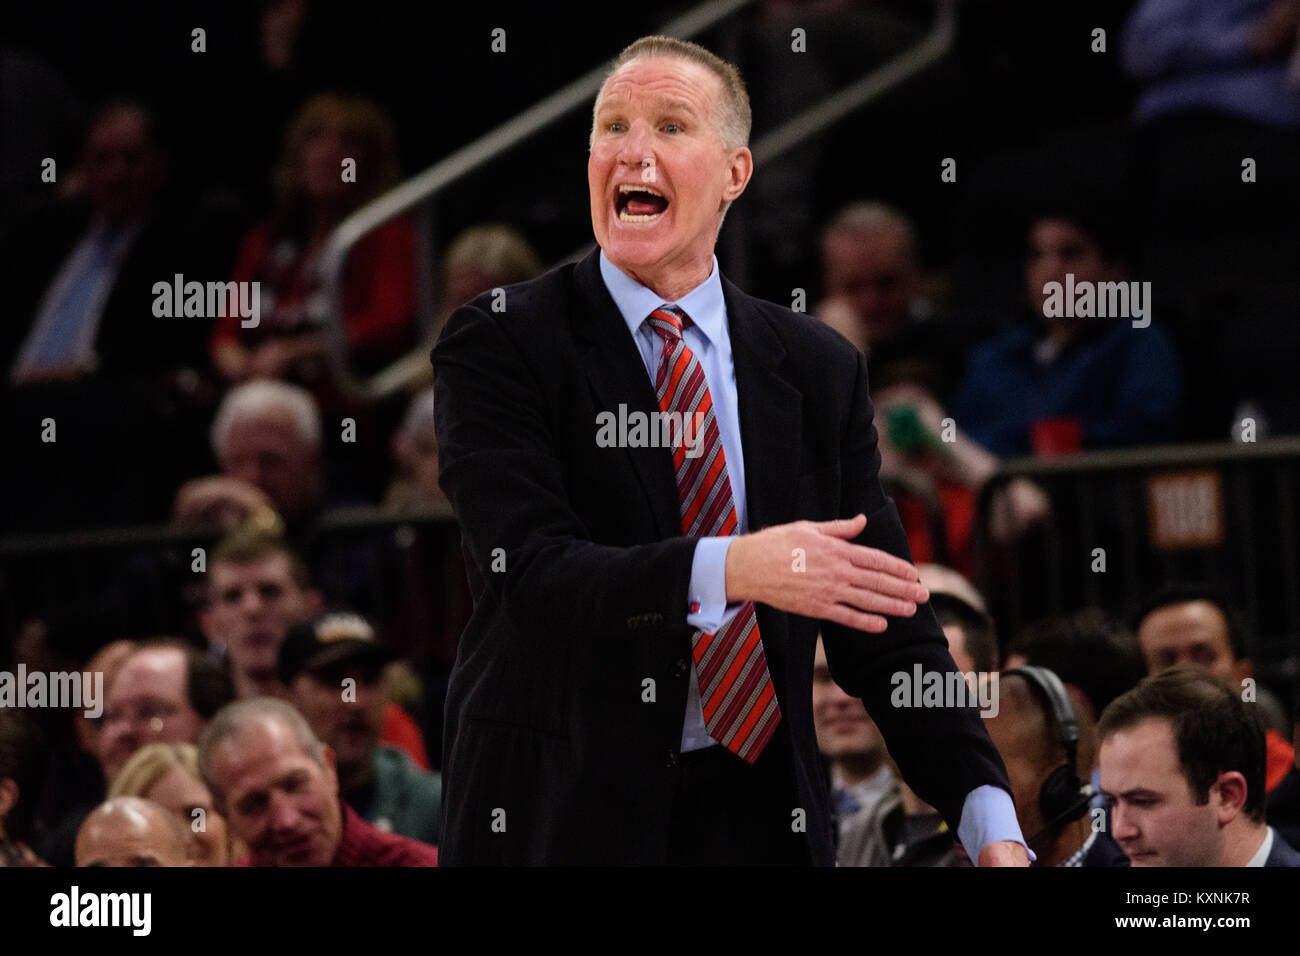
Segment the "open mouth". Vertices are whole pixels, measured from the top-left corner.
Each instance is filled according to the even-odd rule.
[[[631,223],[641,223],[653,221],[665,211],[669,204],[667,198],[653,188],[643,185],[622,184],[615,200],[616,211],[621,221]]]

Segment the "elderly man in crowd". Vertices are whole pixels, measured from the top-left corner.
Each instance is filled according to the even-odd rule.
[[[239,863],[254,866],[432,866],[437,864],[437,850],[427,844],[385,832],[367,823],[340,798],[334,751],[319,741],[304,718],[291,705],[273,698],[256,698],[231,704],[215,717],[199,742],[200,770],[233,834],[248,846],[250,853]]]

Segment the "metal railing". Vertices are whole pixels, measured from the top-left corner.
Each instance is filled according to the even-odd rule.
[[[1095,605],[1123,616],[1143,599],[1169,584],[1194,581],[1218,587],[1244,612],[1260,645],[1251,649],[1276,659],[1291,654],[1300,635],[1300,523],[1296,520],[1300,491],[1300,438],[1277,438],[1242,444],[1175,445],[1082,453],[1048,459],[1009,458],[979,494],[973,537],[978,582],[1002,628],[1009,636],[1035,618]],[[1046,491],[1052,506],[1047,520],[1009,541],[994,541],[990,520],[994,498],[1015,479],[1028,479]],[[1211,533],[1204,541],[1162,541],[1156,482],[1187,477],[1207,492],[1193,504],[1194,525],[1204,520]]]
[[[325,328],[330,361],[341,388],[358,398],[378,397],[392,387],[393,376],[377,375],[364,382],[355,377],[349,363],[342,312],[343,274],[348,255],[364,236],[396,217],[430,202],[447,188],[594,99],[610,65],[605,62],[478,139],[350,214],[333,232],[320,259],[319,270],[326,303]],[[951,50],[955,41],[956,0],[935,0],[936,15],[930,32],[917,44],[758,139],[751,148],[756,163],[770,160],[825,130],[932,65]],[[662,34],[687,39],[714,27],[754,1],[750,0],[709,0],[661,28]],[[560,261],[567,262],[580,257],[593,247],[588,242]]]

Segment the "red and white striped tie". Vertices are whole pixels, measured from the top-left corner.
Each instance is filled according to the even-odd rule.
[[[683,327],[692,322],[679,308],[653,310],[647,321],[663,342],[655,385],[660,408],[664,413],[676,413],[683,424],[672,451],[683,531],[686,536],[728,536],[736,532],[738,520],[723,448],[706,377],[700,363],[683,339]],[[735,616],[715,633],[693,632],[692,643],[706,729],[710,736],[751,764],[755,762],[782,719],[762,645],[753,602],[746,602]],[[688,457],[684,431],[691,433],[694,457]],[[699,428],[694,427],[696,412],[704,415]]]

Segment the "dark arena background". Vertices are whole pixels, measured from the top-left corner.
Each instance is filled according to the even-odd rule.
[[[271,693],[291,701],[339,756],[339,787],[362,818],[428,844],[437,844],[446,693],[474,601],[454,509],[439,484],[431,348],[460,304],[586,256],[594,244],[586,172],[593,101],[612,59],[639,36],[660,33],[693,40],[739,67],[752,102],[754,178],[727,215],[715,249],[722,274],[749,293],[822,320],[867,354],[884,489],[893,499],[941,621],[965,635],[952,657],[976,682],[1026,663],[1056,670],[1080,719],[1072,742],[1045,704],[1036,717],[1048,761],[1101,788],[1097,726],[1108,703],[1174,663],[1229,685],[1265,735],[1265,817],[1279,840],[1300,840],[1300,780],[1294,753],[1300,595],[1300,9],[1297,0],[737,0],[585,5],[318,0],[14,1],[0,22],[0,228],[3,469],[0,528],[0,799],[0,863],[77,864],[88,814],[108,796],[147,796],[161,778],[129,787],[118,773],[148,744],[193,744],[224,702]],[[902,783],[863,705],[814,675],[813,705],[844,866],[970,865],[936,815]],[[1126,893],[1256,889],[1250,905],[1189,906],[1179,912],[1282,926],[1284,908],[1264,882],[1142,883],[1136,870],[1072,890],[1114,934],[1116,917],[1170,913],[1126,902]],[[1022,828],[1040,864],[1071,859],[1070,834],[1114,809],[1096,791],[1071,815],[1039,808],[1039,782],[1011,775]],[[945,886],[975,920],[1003,902],[994,890],[908,878],[863,885],[874,900]],[[346,707],[310,696],[343,672],[318,655],[338,641],[370,657]],[[162,910],[163,881],[97,879],[82,887],[154,889],[155,935],[188,925]],[[104,682],[98,709],[54,700],[58,674]],[[46,928],[47,894],[69,890],[66,875],[33,877],[31,930]],[[202,892],[247,904],[272,884],[207,878]],[[187,858],[231,864],[247,849],[231,833]],[[1026,910],[1059,893],[1041,873],[1014,890]],[[347,893],[420,893],[388,874],[375,890],[341,875]],[[198,768],[188,809],[221,816]],[[334,894],[332,875],[318,873],[288,896]],[[943,836],[939,854],[908,842],[932,822]],[[385,802],[395,773],[407,803]],[[11,874],[0,897],[27,892]]]

